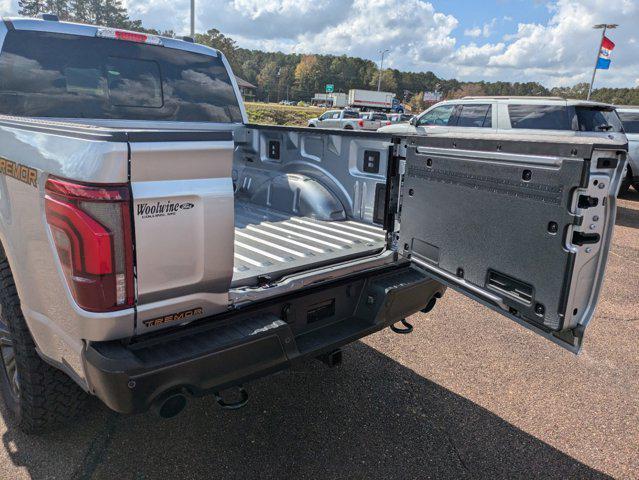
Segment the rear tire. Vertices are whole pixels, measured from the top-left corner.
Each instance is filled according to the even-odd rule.
[[[6,406],[13,415],[18,428],[27,433],[39,433],[61,425],[76,414],[84,405],[88,396],[75,382],[64,373],[44,362],[36,352],[36,348],[21,311],[20,302],[8,261],[4,252],[0,251],[0,390]]]
[[[628,168],[626,176],[624,178],[621,183],[619,191],[619,196],[621,196],[627,194],[632,184],[632,173],[630,169],[631,168]],[[635,189],[637,189],[637,186],[635,186]]]
[[[353,126],[349,125],[345,125],[347,126],[344,126],[344,130],[352,130],[354,129]]]

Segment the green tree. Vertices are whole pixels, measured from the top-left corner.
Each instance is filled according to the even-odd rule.
[[[380,87],[381,91],[389,92],[393,92],[397,93],[398,83],[392,70],[386,69],[381,72],[381,83]],[[372,77],[369,82],[368,86],[372,89],[377,89],[378,84],[380,76],[380,72],[378,70]]]
[[[238,60],[237,55],[237,47],[236,42],[229,37],[222,34],[219,30],[212,28],[202,34],[196,33],[194,41],[216,49],[223,53],[231,65],[236,74],[240,74],[241,70],[241,64]]]
[[[117,28],[144,30],[140,20],[131,20],[126,9],[122,4],[122,0],[70,0],[68,9],[71,17],[77,22],[94,24]]]
[[[47,12],[47,0],[19,0],[18,5],[18,12],[20,15],[32,17],[36,16],[40,13],[43,13]]]
[[[274,61],[269,61],[262,68],[257,77],[257,81],[259,86],[259,90],[258,94],[263,98],[267,98],[271,101],[275,101],[278,96],[278,88],[279,82],[278,75],[280,68]]]
[[[312,97],[314,93],[319,92],[320,88],[320,83],[318,82],[318,78],[321,72],[317,56],[315,55],[304,55],[300,60],[295,69],[295,89],[298,95],[304,98],[308,99]]]
[[[45,4],[46,6],[46,11],[50,13],[56,14],[60,20],[72,20],[70,13],[69,2],[66,0],[46,0]]]

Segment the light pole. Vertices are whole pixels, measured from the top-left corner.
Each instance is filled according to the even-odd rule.
[[[594,68],[593,67],[593,72],[587,96],[587,100],[590,100],[591,95],[596,73],[598,61],[600,56],[601,50],[607,29],[613,29],[617,27],[617,24],[598,24],[593,26],[593,28],[598,29],[602,29],[602,34],[599,46],[597,50]]]
[[[280,84],[281,68],[278,68],[277,75],[276,73],[277,83],[277,101],[279,104],[280,100]]]
[[[381,54],[380,68],[379,73],[379,74],[377,90],[379,92],[381,89],[381,84],[383,68],[384,57],[386,53],[390,51],[389,49],[384,49],[377,52]]]
[[[191,38],[195,39],[195,0],[191,0],[190,3],[190,34]]]

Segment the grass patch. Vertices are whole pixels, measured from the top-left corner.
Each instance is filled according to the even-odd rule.
[[[247,113],[249,119],[249,123],[275,125],[300,126],[307,126],[309,119],[317,117],[323,113],[327,109],[316,107],[307,107],[289,106],[271,103],[246,102],[245,105]]]

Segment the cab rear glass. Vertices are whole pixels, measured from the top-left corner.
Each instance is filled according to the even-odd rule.
[[[241,111],[228,73],[221,59],[217,57],[159,46],[125,41],[45,32],[16,30],[7,32],[0,56],[0,114],[17,116],[75,118],[238,123],[242,122]]]

